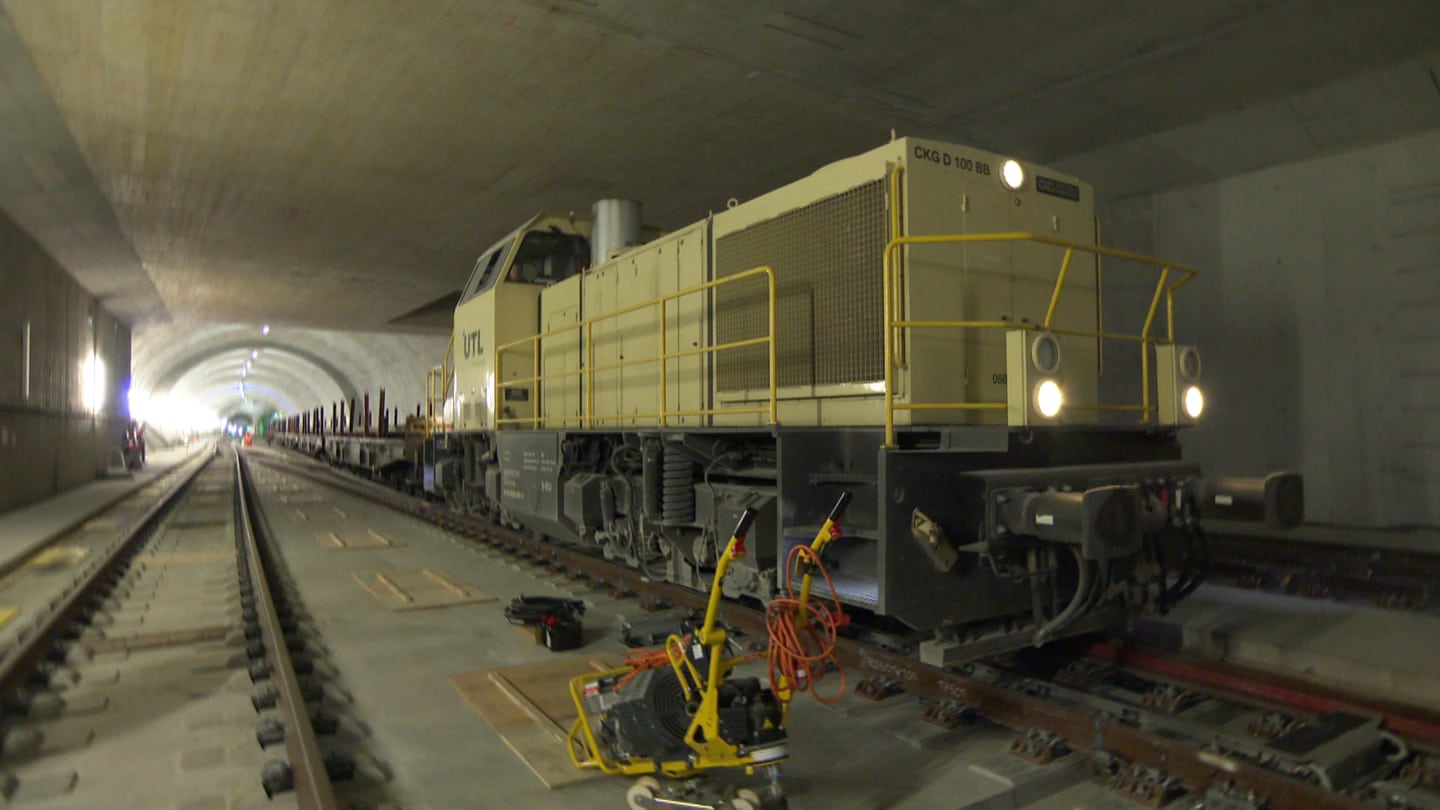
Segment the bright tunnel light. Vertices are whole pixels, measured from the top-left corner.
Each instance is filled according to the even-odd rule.
[[[92,414],[97,414],[105,404],[105,397],[106,367],[104,361],[92,353],[83,361],[81,369],[81,387],[82,403],[85,410]]]
[[[1054,418],[1061,410],[1063,403],[1063,394],[1058,384],[1053,380],[1048,379],[1041,382],[1035,389],[1035,402],[1037,410],[1045,418]]]
[[[146,424],[156,426],[165,432],[177,435],[194,432],[207,432],[224,423],[212,409],[203,404],[189,399],[166,396],[152,398],[144,391],[132,389],[130,393],[130,408],[131,418]]]
[[[1205,404],[1203,393],[1197,386],[1190,386],[1185,390],[1183,402],[1186,414],[1192,419],[1198,419],[1203,412]]]

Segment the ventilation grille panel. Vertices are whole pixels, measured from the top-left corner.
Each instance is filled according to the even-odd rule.
[[[887,233],[884,180],[876,180],[722,237],[716,243],[716,277],[721,278],[766,264],[776,273],[778,382],[781,387],[870,382],[883,379],[882,262]],[[761,279],[716,287],[716,344],[763,337],[767,328],[765,287]],[[720,352],[716,356],[717,391],[761,389],[767,386],[768,366],[765,345]]]

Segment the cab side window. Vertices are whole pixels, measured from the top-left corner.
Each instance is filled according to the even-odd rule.
[[[509,242],[493,249],[488,253],[483,255],[477,260],[474,270],[465,290],[460,298],[462,302],[468,300],[493,285],[496,279],[501,259],[508,249]]]

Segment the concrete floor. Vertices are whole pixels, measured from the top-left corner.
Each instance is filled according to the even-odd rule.
[[[1178,605],[1168,617],[1148,619],[1149,632],[1168,638],[1187,651],[1363,694],[1382,696],[1399,702],[1440,710],[1440,616],[1306,599],[1207,584]]]

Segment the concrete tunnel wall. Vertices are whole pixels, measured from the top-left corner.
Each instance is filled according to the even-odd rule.
[[[1306,478],[1307,520],[1323,523],[1386,526],[1440,525],[1440,228],[1440,131],[1243,174],[1224,180],[1132,198],[1104,207],[1105,240],[1197,266],[1202,278],[1177,295],[1177,340],[1200,346],[1208,410],[1200,424],[1183,434],[1187,454],[1211,473],[1255,474],[1282,468],[1298,469]],[[1149,289],[1121,283],[1106,272],[1106,312],[1148,306]]]
[[[129,328],[104,309],[53,258],[7,216],[0,214],[0,514],[94,479],[105,465],[107,451],[120,447],[128,417],[125,393],[130,372],[131,336]],[[92,353],[104,363],[102,406],[94,414],[85,406],[83,365]],[[25,328],[29,326],[29,392],[25,392]]]

